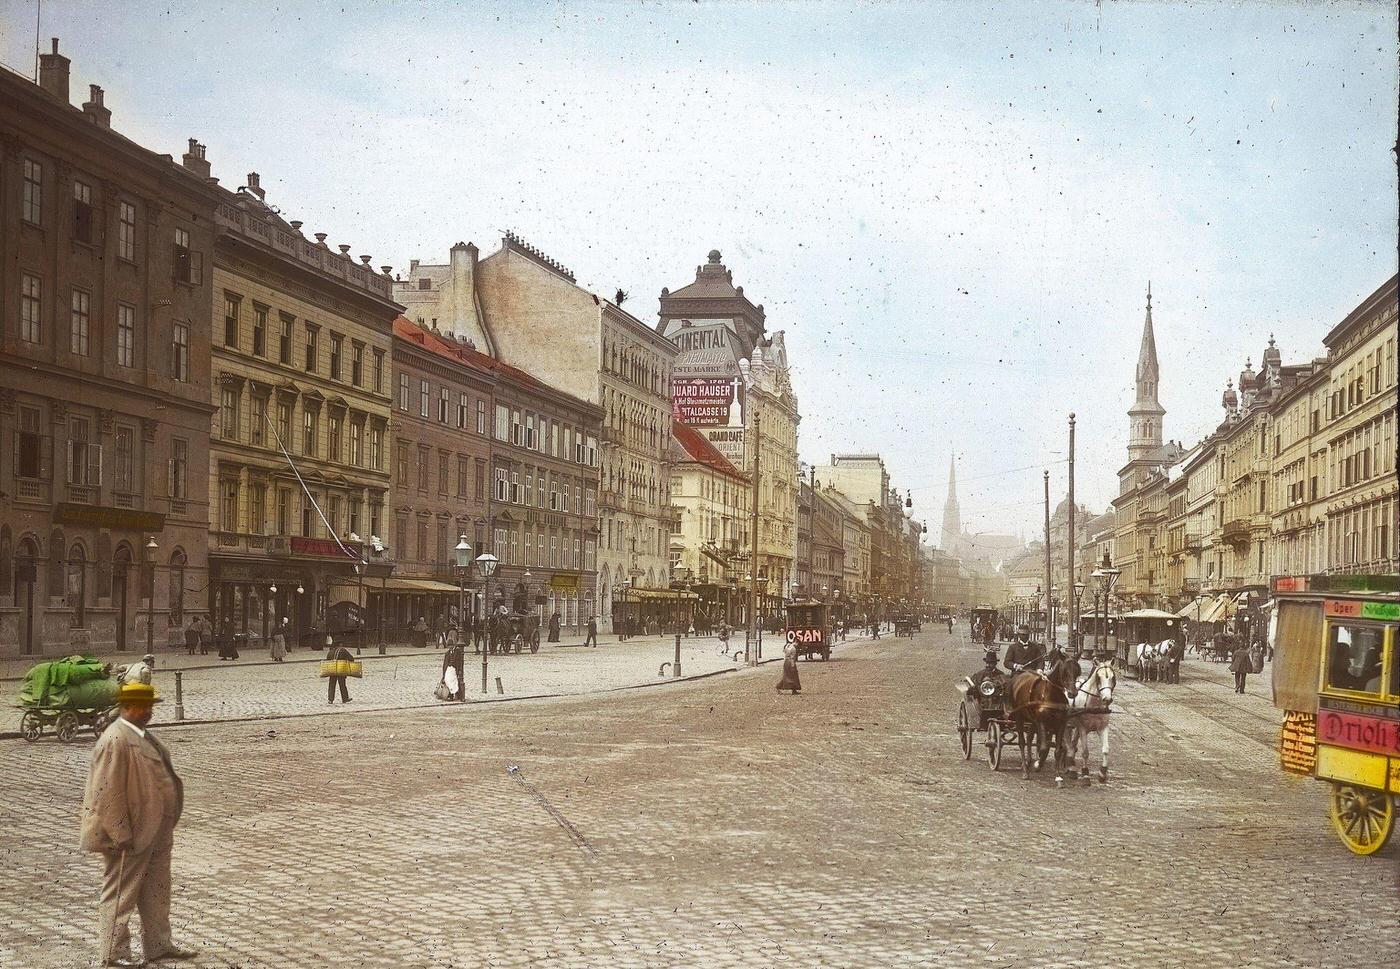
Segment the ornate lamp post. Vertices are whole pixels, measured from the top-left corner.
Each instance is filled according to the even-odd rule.
[[[459,584],[458,637],[458,646],[455,663],[458,685],[456,700],[465,702],[464,664],[465,646],[464,634],[467,639],[471,638],[471,624],[467,622],[466,605],[466,583],[472,563],[472,547],[467,541],[464,533],[459,535],[459,541],[454,548],[454,562]],[[483,679],[483,692],[485,692],[485,680]],[[483,667],[483,677],[486,671]]]
[[[147,654],[154,654],[153,641],[154,619],[153,601],[154,597],[155,567],[155,559],[154,554],[159,548],[154,536],[149,536],[145,546],[147,561],[147,614]]]
[[[475,562],[485,582],[485,601],[489,617],[490,613],[490,584],[499,560],[489,552],[485,552],[476,558]],[[481,691],[483,695],[487,693],[488,673],[488,657],[490,649],[489,640],[482,653]]]
[[[1113,588],[1122,571],[1113,567],[1108,551],[1105,549],[1100,567],[1096,569],[1090,576],[1099,583],[1102,594],[1102,609],[1099,628],[1096,632],[1095,643],[1096,652],[1100,651],[1102,643],[1106,635],[1107,614],[1110,596]]]
[[[1085,585],[1084,581],[1077,581],[1072,584],[1074,597],[1070,609],[1070,628],[1069,633],[1070,641],[1069,645],[1072,650],[1081,646],[1077,627],[1080,613],[1080,604]]]

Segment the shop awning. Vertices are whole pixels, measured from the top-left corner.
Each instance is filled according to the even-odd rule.
[[[652,601],[673,601],[700,598],[696,593],[678,590],[644,589],[618,589],[614,595],[615,601],[631,602]]]
[[[391,591],[417,593],[459,593],[459,587],[449,583],[428,579],[416,579],[392,577],[384,580],[366,579],[363,584],[363,589],[367,592]],[[332,601],[350,600],[356,602],[361,586],[357,583],[342,583],[331,585],[328,591]]]
[[[1178,617],[1192,620],[1203,619],[1213,601],[1213,597],[1206,595],[1200,595],[1176,613]]]
[[[1232,617],[1235,611],[1235,603],[1229,594],[1221,593],[1208,607],[1203,609],[1200,621],[1208,623],[1222,622]]]

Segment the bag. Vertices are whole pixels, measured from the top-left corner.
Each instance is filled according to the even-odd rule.
[[[346,660],[323,660],[320,664],[319,676],[323,678],[336,677],[347,677],[362,678],[362,665],[360,661]]]
[[[440,681],[435,688],[433,692],[434,697],[440,701],[446,701],[452,698],[453,695],[445,682]]]

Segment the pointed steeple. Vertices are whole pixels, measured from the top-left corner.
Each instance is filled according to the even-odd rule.
[[[941,548],[945,551],[952,552],[962,533],[956,489],[955,457],[950,457],[950,466],[948,488],[943,518],[941,538]]]
[[[1164,410],[1158,399],[1158,389],[1160,374],[1155,344],[1155,336],[1152,317],[1150,280],[1148,284],[1146,312],[1136,372],[1136,390],[1134,403],[1129,412],[1130,422],[1129,461],[1147,459],[1154,450],[1161,446]]]

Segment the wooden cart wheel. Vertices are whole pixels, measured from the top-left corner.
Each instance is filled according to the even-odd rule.
[[[72,743],[76,736],[79,725],[77,716],[70,712],[64,712],[58,717],[55,729],[56,735],[61,743]]]
[[[1001,725],[999,721],[993,720],[988,723],[988,731],[986,743],[988,764],[993,771],[998,771],[1001,762],[1004,739]]]
[[[111,709],[98,714],[94,719],[91,726],[92,731],[95,737],[100,737],[103,732],[118,718],[119,712],[117,708],[113,706]]]
[[[970,760],[973,747],[972,727],[965,703],[958,705],[957,728],[959,732],[961,745],[965,760]]]
[[[20,730],[22,737],[28,742],[35,742],[42,735],[43,727],[41,718],[35,713],[27,710],[22,716]]]
[[[1335,831],[1349,850],[1358,855],[1371,855],[1385,846],[1394,830],[1394,802],[1389,794],[1373,789],[1333,783],[1332,788],[1329,813]]]

